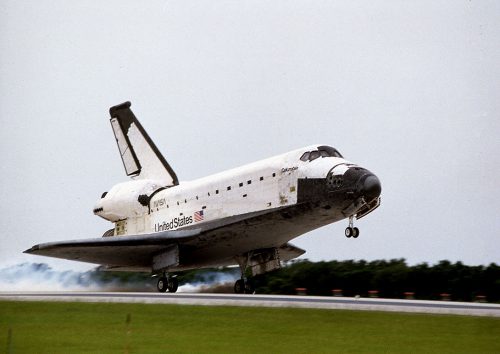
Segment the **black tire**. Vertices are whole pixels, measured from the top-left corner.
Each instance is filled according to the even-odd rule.
[[[157,290],[160,292],[166,292],[168,287],[168,282],[167,278],[163,277],[161,277],[158,279],[157,286]]]
[[[253,294],[255,292],[255,288],[252,281],[248,279],[247,280],[245,283],[245,293],[248,294]]]
[[[245,281],[242,279],[240,279],[236,281],[234,287],[234,292],[237,294],[241,294],[245,293]]]
[[[360,232],[358,228],[356,227],[353,228],[353,233],[352,237],[355,238],[357,238],[359,236]]]
[[[177,278],[174,277],[173,279],[172,277],[168,283],[168,291],[169,293],[173,293],[177,292],[178,288],[178,282]]]
[[[352,237],[354,232],[353,229],[354,228],[348,227],[345,230],[345,236],[348,238]]]

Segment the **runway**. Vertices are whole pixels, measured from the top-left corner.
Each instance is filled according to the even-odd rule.
[[[0,300],[29,301],[103,302],[163,304],[223,306],[283,307],[333,309],[380,311],[463,315],[478,316],[487,316],[500,317],[500,304],[441,301],[408,300],[390,299],[337,297],[301,296],[267,295],[202,294],[196,293],[178,293],[174,294],[150,293],[98,292],[0,292]]]

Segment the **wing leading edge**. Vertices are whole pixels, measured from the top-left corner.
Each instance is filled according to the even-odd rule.
[[[192,230],[167,231],[155,234],[106,237],[45,243],[36,245],[23,252],[25,253],[86,262],[105,265],[126,266],[141,268],[151,268],[152,257],[156,254],[161,252],[170,246],[193,238],[200,234],[199,228]]]
[[[151,234],[107,237],[46,243],[36,245],[23,252],[25,253],[99,264],[108,269],[144,271],[153,271],[165,268],[172,267],[182,270],[211,266],[232,265],[236,264],[235,257],[249,251],[247,248],[242,249],[239,240],[262,234],[268,234],[271,226],[284,221],[279,215],[279,211],[273,212],[260,212],[230,217],[220,220],[201,224],[196,228],[188,228]],[[302,255],[305,251],[290,244],[284,243],[279,246],[266,246],[265,248],[278,247],[281,260],[286,261]],[[160,262],[164,260],[163,256],[176,258],[166,267],[162,267]],[[184,261],[178,259],[180,249],[183,249]],[[232,245],[228,248],[228,241]],[[250,233],[245,232],[250,228]],[[214,252],[214,247],[219,250]]]

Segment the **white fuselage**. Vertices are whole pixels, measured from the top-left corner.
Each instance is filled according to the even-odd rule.
[[[359,237],[359,229],[353,226],[353,221],[365,216],[380,205],[381,184],[377,177],[367,169],[348,162],[335,148],[325,145],[314,145],[196,180],[180,183],[176,174],[130,109],[131,103],[126,102],[110,108],[111,124],[126,174],[133,180],[118,184],[100,196],[93,213],[115,224],[99,238],[53,242],[36,245],[24,252],[29,253],[104,265],[108,269],[151,271],[156,274],[198,268],[239,264],[243,276],[248,266],[252,267],[252,274],[259,274],[279,268],[281,261],[297,258],[306,251],[292,245],[289,241],[312,230],[349,217],[349,223],[344,236],[355,238]],[[165,282],[174,292],[176,288],[164,275],[158,282],[158,290],[165,291]],[[235,288],[241,289],[241,279]]]
[[[338,157],[319,158],[312,162],[300,160],[301,154],[319,145],[314,145],[216,174],[188,182],[182,182],[177,186],[159,190],[159,185],[152,180],[140,180],[122,183],[112,188],[108,194],[98,202],[95,210],[97,215],[116,223],[114,235],[127,235],[151,233],[178,229],[228,217],[290,206],[297,204],[298,180],[310,178],[324,178],[334,165],[339,165],[342,171],[346,170],[347,161]],[[149,201],[149,206],[140,205],[138,198],[140,194],[150,195],[156,190]]]

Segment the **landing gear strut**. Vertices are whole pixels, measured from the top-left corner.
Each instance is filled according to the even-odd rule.
[[[345,236],[349,238],[351,237],[356,238],[358,237],[360,233],[358,228],[357,227],[353,227],[353,222],[354,216],[350,216],[349,219],[349,225],[345,230]]]
[[[241,278],[236,281],[234,287],[234,292],[237,294],[250,294],[254,292],[253,286],[249,280],[245,276],[246,271],[249,263],[252,256],[252,252],[250,252],[244,256],[235,257],[238,264],[240,268],[241,274]]]
[[[166,273],[162,273],[164,274],[158,279],[157,286],[157,290],[160,292],[165,292],[167,291],[171,293],[175,293],[177,291],[178,287],[178,281],[177,277],[171,277],[166,274]]]

